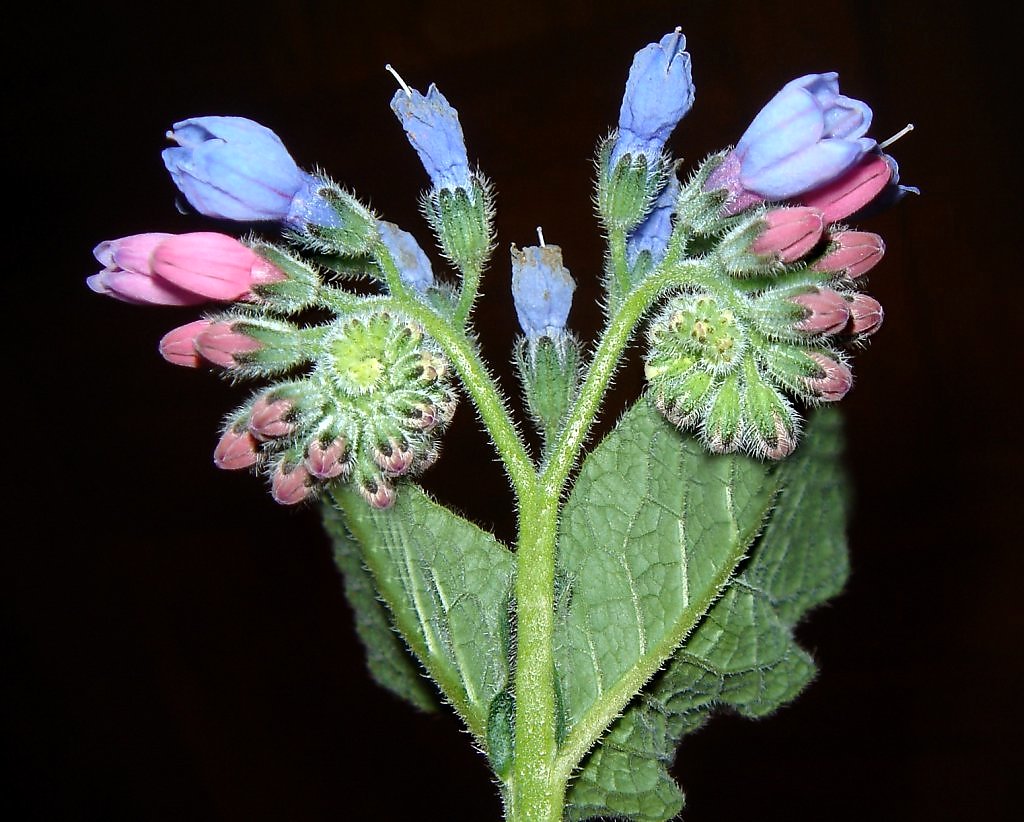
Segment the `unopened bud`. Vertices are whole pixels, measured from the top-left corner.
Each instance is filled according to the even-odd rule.
[[[842,399],[851,388],[853,380],[852,373],[848,366],[820,352],[813,351],[806,354],[818,364],[820,371],[820,376],[805,378],[805,385],[814,397],[826,402],[834,402]]]
[[[884,317],[884,312],[880,303],[869,295],[857,293],[849,303],[849,311],[850,319],[845,331],[851,334],[862,338],[872,335],[881,327]]]
[[[812,265],[812,271],[833,272],[855,280],[862,276],[875,266],[883,257],[886,245],[880,236],[871,232],[843,231],[832,235],[830,250]]]
[[[158,348],[161,356],[170,363],[181,366],[195,368],[201,366],[201,359],[196,347],[196,337],[210,327],[211,323],[207,320],[198,320],[173,329],[160,340]]]
[[[236,357],[260,350],[262,343],[248,336],[234,331],[232,324],[227,322],[212,322],[195,337],[195,348],[202,357],[215,364],[228,369],[239,364]]]
[[[381,444],[374,450],[373,457],[378,466],[389,476],[400,476],[408,472],[411,468],[415,459],[415,455],[406,442],[390,437],[387,442]]]
[[[229,427],[222,435],[214,451],[214,462],[217,468],[228,470],[237,470],[250,467],[258,461],[259,455],[259,443],[248,430],[237,430]]]
[[[756,255],[768,257],[772,256],[782,263],[792,263],[802,258],[820,241],[824,228],[824,222],[822,214],[818,209],[806,207],[773,208],[763,215],[762,219],[766,226],[751,246],[751,251]]]
[[[835,334],[843,330],[850,320],[851,312],[847,302],[842,295],[830,289],[816,289],[808,293],[792,297],[790,301],[805,308],[808,316],[793,326],[796,330],[810,334],[821,335]]]
[[[365,478],[358,485],[359,492],[366,502],[373,508],[380,510],[388,509],[393,505],[396,499],[395,489],[382,477]]]
[[[350,464],[346,462],[347,450],[347,439],[342,436],[336,438],[325,446],[317,439],[308,445],[304,464],[310,474],[318,479],[325,480],[332,479],[347,473],[350,469]]]
[[[292,404],[287,400],[282,399],[270,401],[267,395],[263,394],[257,399],[252,408],[248,427],[255,437],[261,441],[286,436],[294,431],[294,424],[287,419],[293,408]]]
[[[283,505],[291,505],[298,504],[311,495],[310,476],[304,467],[299,465],[286,469],[283,459],[274,470],[271,480],[271,494],[275,501]]]

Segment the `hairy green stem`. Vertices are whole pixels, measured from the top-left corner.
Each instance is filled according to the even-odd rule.
[[[454,319],[456,326],[461,329],[465,329],[467,325],[471,311],[478,293],[479,283],[481,276],[481,270],[479,266],[474,266],[462,270],[462,286],[460,291],[459,300],[455,310]]]

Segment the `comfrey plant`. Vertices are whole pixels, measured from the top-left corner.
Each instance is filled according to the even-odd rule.
[[[88,279],[92,290],[132,303],[176,305],[223,304],[162,338],[159,351],[171,364],[216,367],[230,380],[260,383],[245,403],[227,415],[213,459],[221,469],[250,469],[269,478],[270,492],[282,505],[318,501],[375,679],[422,710],[444,701],[456,711],[489,761],[509,820],[668,819],[680,812],[684,796],[667,771],[680,740],[722,708],[757,718],[793,699],[815,674],[814,662],[792,637],[803,614],[841,589],[847,571],[839,421],[830,408],[852,388],[851,355],[881,326],[883,308],[860,288],[885,251],[880,236],[847,227],[845,222],[904,195],[895,163],[868,134],[873,113],[865,103],[841,95],[836,73],[811,74],[787,83],[754,119],[734,147],[711,155],[682,183],[665,142],[695,100],[688,52],[678,29],[637,52],[630,71],[616,129],[599,144],[595,201],[608,246],[603,276],[605,324],[591,348],[566,329],[575,285],[558,246],[543,243],[511,250],[511,288],[522,334],[512,348],[526,407],[542,445],[532,454],[474,340],[473,308],[494,244],[492,192],[486,179],[470,165],[457,112],[434,85],[424,95],[402,82],[390,104],[431,180],[421,207],[455,276],[441,279],[412,235],[375,214],[324,174],[300,169],[273,131],[241,117],[202,116],[176,123],[162,157],[177,187],[196,210],[211,217],[283,226],[284,244],[217,233],[144,234],[101,243],[94,253],[105,269]],[[428,496],[414,481],[439,458],[440,442],[460,400],[471,402],[507,473],[519,519],[516,545],[507,546]],[[644,337],[647,388],[600,444],[582,453],[610,382],[636,337]]]

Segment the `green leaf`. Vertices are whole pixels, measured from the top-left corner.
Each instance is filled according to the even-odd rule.
[[[347,529],[360,544],[364,564],[371,572],[378,592],[390,610],[395,628],[479,741],[486,746],[487,718],[493,699],[508,686],[510,650],[508,610],[514,575],[514,556],[491,535],[433,501],[414,484],[402,485],[395,506],[382,512],[371,508],[350,488],[343,485],[332,490],[333,499],[342,513]]]
[[[566,579],[556,632],[556,662],[567,734],[564,746],[589,745],[638,690],[662,666],[719,595],[762,525],[777,489],[771,466],[742,456],[712,456],[696,441],[684,438],[643,399],[626,414],[614,430],[587,458],[564,510],[558,545],[558,571]]]
[[[775,508],[748,561],[665,668],[632,703],[585,762],[568,795],[570,820],[609,816],[652,822],[669,819],[680,811],[684,797],[668,772],[680,738],[700,726],[717,706],[730,708],[745,716],[764,716],[794,698],[815,674],[813,660],[793,641],[792,624],[809,608],[839,591],[846,577],[847,563],[843,533],[846,513],[844,477],[838,460],[841,440],[837,413],[819,410],[808,425],[802,447],[775,472],[783,488]]]
[[[333,541],[335,562],[343,576],[345,594],[355,614],[355,625],[357,633],[366,650],[368,667],[373,678],[382,686],[422,710],[430,712],[437,710],[438,704],[435,690],[429,684],[417,662],[392,628],[389,613],[378,597],[370,574],[363,564],[358,545],[347,531],[339,510],[326,504],[323,508],[323,519],[325,527]]]

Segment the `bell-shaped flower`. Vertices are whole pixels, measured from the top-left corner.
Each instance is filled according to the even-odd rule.
[[[672,131],[692,106],[694,98],[690,56],[685,50],[686,42],[684,35],[678,29],[637,52],[631,66],[620,110],[616,140],[610,156],[610,164],[613,169],[623,155],[646,156],[648,169],[654,168]]]
[[[519,324],[528,338],[535,339],[545,336],[554,339],[561,336],[570,310],[575,283],[568,270],[563,265],[560,247],[551,245],[525,247],[521,250],[513,246],[511,251],[512,263],[512,291]]]
[[[822,74],[809,74],[788,83],[757,115],[735,147],[708,179],[706,189],[726,189],[731,197],[726,209],[733,214],[757,201],[788,199],[822,186],[840,176],[876,146],[875,140],[864,136],[871,124],[872,111],[865,103],[839,94],[838,73],[829,72]]]
[[[230,116],[203,116],[176,122],[167,136],[179,145],[163,150],[162,158],[175,183],[196,211],[211,217],[242,221],[280,221],[289,217],[296,194],[310,182],[310,175],[299,168],[278,136],[267,127],[246,118]]]
[[[426,96],[407,86],[398,78],[402,85],[392,98],[391,108],[402,124],[410,143],[417,153],[435,188],[453,190],[462,188],[468,191],[471,187],[471,176],[463,132],[456,111],[433,83],[429,86]]]

